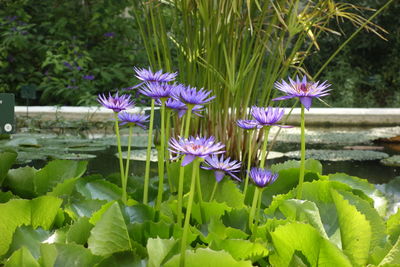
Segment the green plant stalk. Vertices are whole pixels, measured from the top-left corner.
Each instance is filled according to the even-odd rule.
[[[248,152],[248,157],[247,166],[245,182],[243,193],[245,198],[246,198],[246,196],[249,180],[249,174],[251,166],[252,152],[252,141],[255,130],[251,130],[249,143]]]
[[[259,217],[261,209],[262,195],[263,189],[261,189],[257,187],[257,190],[259,190],[258,199],[257,207],[256,209],[255,222],[253,226],[252,232],[252,236],[253,240],[255,239],[257,232],[257,230],[259,222]]]
[[[128,145],[127,156],[126,163],[125,178],[124,183],[122,186],[123,191],[125,191],[126,193],[127,188],[127,184],[129,173],[130,162],[131,148],[132,135],[133,129],[133,125],[130,125],[129,128]]]
[[[196,189],[198,200],[199,205],[200,209],[201,219],[200,225],[201,224],[204,222],[205,222],[205,214],[203,208],[203,202],[201,186],[200,175],[200,168],[197,168],[196,185],[197,189]],[[199,162],[203,160],[204,159],[199,159]]]
[[[143,202],[144,204],[148,204],[148,189],[149,185],[150,165],[150,159],[152,143],[152,135],[154,119],[154,109],[155,101],[153,98],[151,101],[151,109],[149,122],[148,139],[147,149],[146,158],[145,174],[144,183]]]
[[[116,112],[114,112],[115,124],[115,129],[117,141],[118,155],[119,159],[120,171],[121,182],[122,190],[122,196],[121,198],[124,204],[125,203],[126,204],[127,199],[127,195],[126,188],[124,188],[125,181],[124,170],[122,155],[121,143],[120,138],[119,128],[118,119],[118,113]]]
[[[179,226],[182,225],[182,209],[183,195],[184,175],[184,167],[180,166],[179,178],[178,187],[178,196],[177,215],[177,223]],[[186,118],[185,129],[184,138],[188,138],[189,132],[190,123],[190,119],[193,107],[190,105],[188,105],[188,109],[186,114]]]
[[[160,160],[158,161],[159,167],[159,181],[157,199],[155,209],[157,213],[160,209],[161,204],[162,200],[162,195],[164,191],[164,161],[165,151],[164,153],[165,147],[165,99],[161,99],[161,127],[160,125],[161,130],[161,134],[160,155]]]
[[[166,113],[166,136],[165,141],[166,139],[165,148],[165,161],[167,173],[168,181],[170,192],[175,192],[175,189],[172,183],[172,179],[171,179],[169,163],[170,163],[169,158],[170,160],[170,154],[168,148],[168,143],[170,138],[171,126],[171,112],[172,112],[169,108]]]
[[[214,198],[218,185],[219,184],[217,180],[216,179],[214,186],[210,197],[209,202],[211,202]]]
[[[193,161],[193,165],[191,183],[189,194],[188,204],[187,206],[186,213],[183,230],[181,245],[180,264],[181,267],[185,267],[185,255],[187,239],[191,214],[193,202],[195,191],[195,186],[197,173],[199,166],[199,162],[197,158]]]
[[[301,199],[302,197],[302,188],[304,179],[305,167],[305,141],[305,124],[304,107],[305,106],[301,105],[301,158],[300,165],[299,182],[297,190],[297,199]]]
[[[267,149],[268,138],[270,127],[271,126],[268,126],[264,128],[265,133],[264,134],[264,139],[263,144],[261,157],[260,164],[260,168],[265,168],[266,153]]]
[[[249,229],[252,230],[253,228],[253,223],[256,210],[258,199],[259,199],[260,189],[256,186],[253,197],[253,200],[249,216]]]

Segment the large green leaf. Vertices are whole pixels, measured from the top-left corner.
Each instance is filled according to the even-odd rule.
[[[163,239],[168,239],[172,237],[174,233],[174,224],[169,224],[163,221],[155,222],[151,221],[147,221],[143,223],[137,223],[129,224],[128,227],[130,237],[135,241],[144,246],[146,246],[147,240],[150,238],[154,238],[159,237]]]
[[[42,169],[35,173],[34,181],[35,189],[36,193],[40,195],[52,190],[57,184],[62,182],[65,180],[82,176],[86,170],[87,165],[87,161],[78,161],[60,160],[56,160],[49,163]]]
[[[382,217],[386,215],[387,205],[387,200],[384,196],[373,184],[369,183],[366,179],[362,179],[357,177],[348,175],[343,173],[330,174],[328,178],[332,181],[337,181],[348,185],[357,190],[361,190],[363,192],[374,201],[374,207]]]
[[[319,232],[310,225],[297,222],[289,223],[277,227],[274,231],[270,233],[275,250],[275,253],[271,254],[269,258],[272,265],[281,267],[288,266],[292,260],[293,257],[296,257],[296,251],[300,251],[310,265],[311,266],[330,266],[334,267],[339,266],[343,267],[347,266],[351,267],[352,265],[346,256],[334,245],[328,240],[321,236]]]
[[[389,237],[392,242],[392,244],[396,242],[396,241],[400,236],[400,208],[399,208],[396,213],[389,217],[389,218],[387,221],[387,232],[389,235]]]
[[[34,167],[25,167],[9,170],[7,177],[5,181],[6,186],[10,188],[12,192],[24,198],[31,198],[36,196],[34,185],[34,176],[37,171]]]
[[[122,191],[118,186],[103,179],[90,179],[88,176],[84,179],[80,179],[76,184],[76,190],[83,196],[87,199],[93,199],[106,200],[111,201],[120,199]]]
[[[400,266],[400,239],[399,237],[397,241],[395,244],[389,252],[383,259],[380,263],[379,266],[391,266],[395,267],[396,266]]]
[[[14,252],[21,248],[26,247],[34,258],[39,258],[40,254],[40,244],[51,236],[50,232],[44,230],[40,228],[34,229],[30,226],[19,226],[15,231],[13,235],[12,242],[6,255],[6,257],[10,256]]]
[[[84,245],[86,244],[88,239],[90,235],[90,232],[93,227],[93,225],[89,222],[89,218],[85,217],[81,217],[72,225],[70,227],[67,233],[66,239],[67,243],[71,243],[73,242],[77,244]]]
[[[230,253],[235,260],[248,260],[257,261],[257,260],[267,256],[269,252],[267,248],[265,243],[261,243],[248,240],[238,239],[227,239],[223,240],[216,240],[212,244],[211,248],[215,250],[223,250]]]
[[[162,264],[168,256],[172,256],[171,253],[175,252],[179,252],[180,242],[172,238],[170,239],[161,239],[157,237],[158,238],[149,238],[147,242],[147,251],[149,256],[148,257],[148,267],[155,267],[162,266]]]
[[[38,263],[26,247],[22,247],[22,248],[14,252],[11,257],[7,260],[4,266],[5,267],[40,267],[39,263]]]
[[[14,163],[17,157],[17,153],[12,151],[6,151],[1,153],[0,154],[0,186],[1,186],[9,170]]]
[[[203,224],[210,221],[210,218],[220,218],[223,214],[224,216],[225,212],[229,211],[233,208],[230,208],[226,203],[222,203],[216,202],[215,200],[212,202],[204,202],[202,203],[202,207],[205,218],[205,222],[203,222]],[[199,222],[201,221],[201,215],[200,206],[198,203],[194,203],[192,210],[192,218]]]
[[[189,250],[186,251],[185,266],[196,267],[216,267],[214,266],[223,267],[251,267],[252,265],[250,261],[238,261],[233,258],[229,253],[222,251],[214,251],[207,248],[206,249],[200,248],[195,251]],[[168,267],[174,267],[179,266],[180,255],[176,255],[163,266]]]
[[[101,261],[96,267],[147,267],[146,261],[137,256],[134,252],[130,251],[124,251],[126,252],[121,252],[115,253]]]
[[[104,213],[100,219],[95,225],[88,240],[88,246],[92,253],[96,255],[103,255],[101,256],[109,255],[116,252],[124,251],[132,249],[128,232],[121,210],[117,202],[114,202]]]
[[[281,202],[279,208],[280,210],[286,218],[308,223],[318,230],[321,236],[325,238],[328,238],[321,220],[320,214],[318,208],[315,203],[305,200],[289,199]]]
[[[75,219],[75,220],[79,218],[80,217],[92,217],[92,214],[97,211],[104,205],[108,202],[104,200],[93,200],[77,199],[73,199],[67,206],[66,204],[65,210],[71,218]]]
[[[64,267],[66,266],[71,267],[94,266],[99,262],[102,258],[91,253],[90,250],[80,245],[74,244],[42,244],[40,247],[41,255],[40,262],[42,267]]]
[[[332,197],[336,206],[338,217],[338,223],[339,221],[342,248],[344,252],[355,266],[365,266],[368,260],[369,253],[372,234],[371,226],[365,216],[357,210],[355,206],[351,205],[342,195],[335,190],[331,190]]]
[[[12,235],[17,227],[23,225],[32,225],[34,228],[41,227],[48,230],[52,225],[55,219],[61,204],[63,200],[49,196],[44,196],[31,200],[13,199],[6,203],[0,204],[0,212],[1,216],[0,225],[0,233],[2,233],[2,237],[0,240],[0,256],[7,252],[12,240]]]

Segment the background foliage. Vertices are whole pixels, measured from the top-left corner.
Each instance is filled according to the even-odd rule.
[[[105,0],[95,1],[80,1],[76,0],[62,1],[5,0],[0,2],[0,91],[16,93],[18,104],[26,104],[19,97],[19,92],[22,86],[29,84],[37,86],[39,99],[33,104],[86,105],[95,104],[96,94],[118,88],[132,86],[133,66],[149,66],[135,19],[129,15],[128,7],[136,2],[132,0],[110,1]],[[395,0],[389,8],[379,15],[374,22],[388,30],[385,41],[368,32],[362,32],[335,58],[318,79],[328,79],[333,85],[334,89],[328,102],[337,107],[396,107],[400,99],[400,80],[399,76],[400,66],[400,45],[399,20],[400,4]],[[315,73],[322,64],[343,41],[343,37],[322,33],[319,39],[320,51],[308,57],[305,65],[310,74]],[[353,0],[347,2],[365,7],[380,8],[387,0]],[[356,29],[350,22],[343,21],[339,28],[333,21],[330,27],[348,36]],[[365,18],[371,15],[373,11],[363,10]]]

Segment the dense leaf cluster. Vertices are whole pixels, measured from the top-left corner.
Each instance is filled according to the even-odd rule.
[[[398,266],[400,257],[400,212],[389,215],[390,199],[365,180],[344,174],[322,175],[322,166],[317,160],[307,160],[302,200],[295,199],[299,173],[299,161],[290,161],[270,166],[281,177],[264,191],[258,231],[254,237],[248,227],[248,219],[251,199],[246,199],[235,182],[225,179],[221,183],[212,202],[203,202],[204,217],[197,202],[193,208],[191,226],[188,240],[191,246],[186,252],[186,266],[208,266],[210,262],[222,266],[347,266]],[[0,210],[2,217],[0,228],[2,235],[0,242],[0,260],[6,266],[178,266],[180,242],[182,228],[175,223],[176,211],[176,196],[171,195],[167,186],[160,213],[156,213],[151,205],[144,205],[136,201],[142,197],[143,182],[141,177],[130,177],[128,186],[129,198],[126,206],[120,202],[121,189],[118,183],[118,175],[103,177],[99,175],[84,176],[87,162],[56,160],[38,170],[32,167],[10,169],[17,156],[15,152],[2,152],[0,156],[0,182],[2,190],[0,194]],[[203,199],[209,199],[215,179],[212,172],[201,170]],[[178,183],[179,161],[170,165],[169,173],[173,184]],[[155,200],[157,177],[151,181],[150,200]],[[397,187],[391,186],[386,189],[382,187],[383,192],[393,194]],[[189,189],[189,177],[185,178],[185,192]]]

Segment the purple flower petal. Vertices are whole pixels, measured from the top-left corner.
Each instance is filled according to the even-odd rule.
[[[307,110],[309,110],[312,104],[312,97],[299,97],[300,101]]]
[[[184,166],[185,166],[189,164],[196,158],[195,156],[190,154],[186,154],[184,157],[184,158],[181,165]]]
[[[216,180],[218,183],[222,180],[225,175],[225,172],[216,170],[214,173],[215,175]]]

